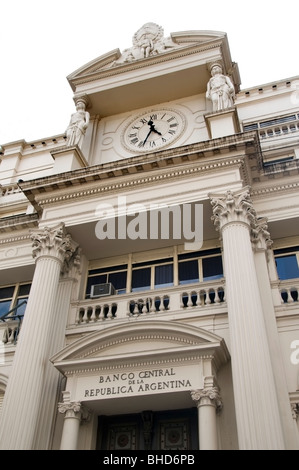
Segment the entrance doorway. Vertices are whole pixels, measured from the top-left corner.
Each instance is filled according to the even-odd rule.
[[[198,427],[197,408],[190,409],[155,412],[148,410],[136,414],[112,416],[98,416],[97,450],[198,450]]]

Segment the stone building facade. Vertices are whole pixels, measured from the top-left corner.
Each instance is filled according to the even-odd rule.
[[[178,32],[166,38],[162,27],[148,22],[134,34],[131,48],[112,51],[83,66],[67,77],[74,94],[75,108],[64,133],[32,142],[18,141],[2,145],[0,172],[0,449],[208,450],[298,449],[299,279],[299,117],[298,76],[242,90],[238,67],[231,57],[226,33],[211,31]]]

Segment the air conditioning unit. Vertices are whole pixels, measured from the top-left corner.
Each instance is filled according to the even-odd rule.
[[[92,285],[91,288],[91,295],[90,293],[91,298],[95,298],[105,296],[115,295],[115,289],[112,283],[104,283],[102,284]]]

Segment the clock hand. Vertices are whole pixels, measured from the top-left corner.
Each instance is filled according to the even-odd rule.
[[[146,137],[144,141],[143,142],[143,146],[144,146],[147,140],[153,129],[151,128]]]

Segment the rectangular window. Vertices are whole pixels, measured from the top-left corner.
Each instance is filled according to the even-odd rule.
[[[210,250],[204,250],[200,252],[186,253],[178,256],[179,264],[179,284],[186,284],[207,281],[222,278],[223,274],[222,258],[220,254],[220,249],[214,249]]]
[[[168,258],[166,259],[162,259],[146,262],[137,263],[132,266],[132,291],[147,290],[157,288],[163,288],[173,286],[173,258]]]
[[[117,294],[126,293],[127,269],[127,265],[120,265],[106,268],[101,268],[90,270],[89,269],[86,289],[85,298],[90,298],[91,288],[92,285],[111,283],[115,289]]]
[[[10,286],[0,288],[0,317],[5,315],[9,312],[16,307],[18,307],[10,313],[10,316],[20,315],[22,316],[24,315],[30,290],[31,284],[27,283],[28,284],[18,284]]]
[[[278,276],[280,280],[285,280],[290,279],[299,278],[299,247],[293,247],[291,248],[276,250],[274,252],[275,259],[277,271]]]

